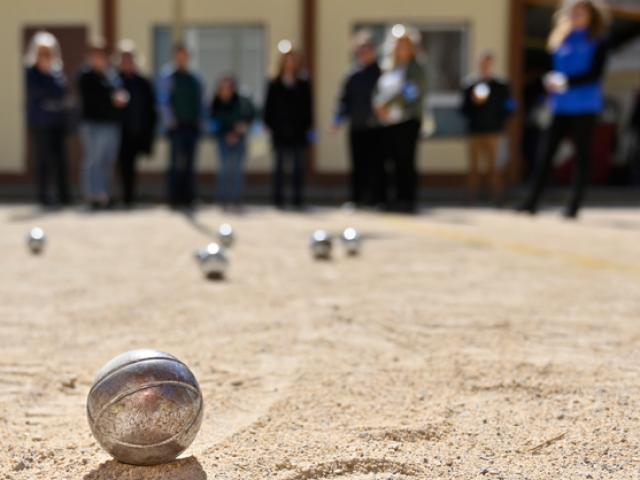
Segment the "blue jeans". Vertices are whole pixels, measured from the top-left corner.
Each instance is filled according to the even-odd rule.
[[[189,126],[179,126],[169,133],[169,137],[171,146],[168,177],[168,195],[170,205],[174,207],[191,207],[195,199],[196,191],[195,164],[196,151],[199,137],[199,132],[197,127]]]
[[[81,124],[80,133],[83,150],[83,184],[84,194],[87,200],[91,201],[109,199],[111,182],[114,166],[120,146],[121,129],[117,123],[106,123],[86,121]]]
[[[218,146],[220,162],[220,168],[218,174],[218,199],[221,204],[241,203],[244,190],[244,166],[246,158],[247,148],[247,143],[245,138],[240,139],[237,143],[233,144],[228,143],[224,138],[218,138]]]

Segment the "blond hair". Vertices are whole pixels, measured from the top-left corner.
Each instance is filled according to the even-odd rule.
[[[281,54],[277,70],[277,78],[282,78],[284,74],[285,66],[288,59],[291,58],[294,60],[296,68],[295,73],[295,78],[302,78],[304,75],[304,62],[302,54],[297,50],[293,49],[289,51]]]
[[[396,52],[398,44],[402,42],[405,42],[409,44],[411,48],[413,57],[417,58],[419,51],[422,37],[420,31],[413,27],[398,24],[388,32],[386,39],[382,46],[383,55],[382,64],[383,68],[386,70],[392,69],[398,66]],[[398,32],[394,32],[395,29],[399,29],[399,35]]]
[[[553,52],[559,49],[570,33],[572,29],[570,15],[571,10],[579,5],[584,5],[590,10],[591,18],[591,23],[588,29],[591,38],[598,38],[603,36],[607,30],[610,20],[609,10],[605,2],[601,0],[564,0],[554,15],[554,27],[549,37],[548,44],[548,51]]]
[[[62,70],[63,64],[59,42],[54,35],[46,31],[38,31],[33,36],[30,41],[25,54],[24,61],[25,66],[32,67],[37,64],[39,50],[46,49],[51,52],[53,57],[52,66],[53,70]]]

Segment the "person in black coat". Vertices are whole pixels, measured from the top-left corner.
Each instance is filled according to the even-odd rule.
[[[126,207],[131,207],[136,199],[137,174],[136,169],[136,160],[139,155],[151,155],[153,147],[157,117],[155,96],[154,89],[151,82],[139,73],[136,64],[135,49],[132,43],[127,41],[122,43],[120,50],[120,61],[119,70],[122,86],[127,92],[129,96],[129,102],[123,110],[121,118],[122,134],[119,156],[119,168],[122,186],[123,201]]]
[[[635,133],[640,136],[640,90],[636,96],[633,112],[631,117],[630,126]]]
[[[60,57],[59,45],[56,38],[48,32],[37,32],[30,43],[26,58],[27,67],[26,72],[27,116],[35,156],[38,202],[45,207],[58,203],[64,205],[70,203],[67,168],[66,139],[67,118],[65,105],[68,94],[67,80],[62,70],[62,61]],[[57,200],[53,200],[49,191],[50,176],[54,173],[57,190]]]
[[[636,96],[634,105],[629,124],[629,128],[633,141],[630,156],[630,160],[633,176],[634,183],[640,186],[640,90]]]
[[[292,51],[282,55],[279,72],[277,76],[269,82],[264,112],[264,122],[270,131],[275,155],[275,165],[273,177],[273,199],[276,207],[285,207],[284,182],[285,168],[288,163],[292,164],[293,174],[293,205],[298,208],[302,208],[304,200],[303,196],[305,171],[305,153],[309,142],[313,122],[312,93],[310,82],[303,77],[300,56],[297,52]]]
[[[504,183],[498,157],[499,144],[507,121],[514,108],[514,104],[509,87],[507,83],[495,77],[493,72],[495,60],[493,53],[487,52],[481,56],[478,75],[469,79],[463,91],[463,101],[462,112],[467,122],[467,133],[469,137],[469,164],[468,185],[470,200],[476,200],[480,188],[481,178],[480,162],[486,160],[491,184],[491,194],[495,202],[502,202],[504,194]]]
[[[382,72],[378,62],[376,47],[369,31],[360,31],[355,38],[355,46],[358,65],[346,80],[341,94],[333,129],[336,133],[345,122],[349,122],[349,136],[351,163],[351,202],[355,205],[381,206],[385,204],[387,187],[385,167],[384,146],[382,139],[382,129],[373,108],[373,95]]]

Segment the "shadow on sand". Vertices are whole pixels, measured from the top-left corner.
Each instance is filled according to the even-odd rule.
[[[146,467],[126,465],[114,460],[107,461],[83,477],[83,480],[195,480],[207,480],[207,476],[200,463],[195,457],[192,456],[187,458],[178,460],[172,463],[162,465]]]

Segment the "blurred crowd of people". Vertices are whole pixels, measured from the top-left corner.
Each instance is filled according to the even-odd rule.
[[[91,209],[109,208],[114,202],[112,179],[117,164],[121,184],[121,201],[128,207],[136,202],[137,157],[151,154],[158,131],[166,136],[170,145],[167,174],[167,201],[174,208],[191,208],[196,198],[196,171],[198,144],[205,134],[216,138],[219,156],[217,198],[225,208],[242,205],[249,133],[255,120],[261,117],[273,145],[272,201],[277,207],[303,208],[308,145],[315,140],[312,88],[300,54],[293,49],[282,54],[277,74],[269,81],[264,105],[259,109],[248,96],[243,95],[233,74],[219,79],[212,99],[206,99],[206,86],[199,73],[191,69],[190,53],[184,45],[175,46],[173,63],[154,82],[140,73],[134,43],[125,40],[112,58],[101,43],[89,45],[86,64],[77,77],[80,114],[79,130],[83,147],[82,176],[83,199]],[[354,205],[406,212],[415,212],[418,198],[417,149],[421,135],[428,84],[424,66],[419,60],[420,33],[404,25],[399,33],[394,31],[389,58],[379,58],[380,49],[370,31],[359,31],[354,38],[355,69],[344,80],[332,129],[336,133],[348,124],[351,166],[350,198]],[[531,190],[520,210],[535,214],[555,154],[562,140],[570,134],[576,146],[578,167],[567,217],[576,217],[585,195],[591,161],[591,141],[597,117],[603,109],[603,77],[610,43],[606,13],[597,0],[566,0],[558,11],[548,47],[555,66],[544,82],[554,119],[543,141]],[[57,39],[48,32],[38,32],[32,40],[27,55],[27,109],[36,166],[38,198],[42,205],[71,202],[64,140],[70,128],[70,89],[62,68],[62,57]],[[463,82],[461,111],[467,123],[469,154],[468,190],[472,201],[481,191],[483,172],[488,172],[491,196],[498,203],[505,198],[505,183],[498,149],[509,117],[517,107],[507,83],[494,74],[495,54],[486,51],[480,58],[477,72]],[[51,195],[50,183],[57,186],[57,197]]]
[[[217,198],[224,207],[242,205],[249,132],[260,112],[264,126],[270,134],[273,149],[272,202],[279,207],[303,208],[308,145],[314,141],[312,88],[299,52],[291,50],[281,54],[277,74],[269,81],[264,105],[259,109],[248,96],[241,94],[237,81],[231,74],[219,79],[212,100],[206,100],[206,86],[199,73],[191,69],[190,53],[184,45],[175,46],[172,68],[165,68],[156,82],[144,77],[138,69],[135,48],[131,41],[123,41],[115,55],[111,58],[103,44],[89,45],[86,64],[78,74],[77,86],[80,108],[79,130],[83,148],[82,175],[83,198],[91,209],[109,208],[114,202],[112,178],[117,169],[121,183],[121,200],[125,206],[132,206],[136,199],[136,165],[138,156],[151,154],[157,132],[166,135],[170,146],[167,173],[167,201],[174,208],[191,208],[196,198],[196,171],[198,144],[205,134],[216,139],[220,163],[218,170]],[[345,86],[334,128],[347,121],[351,123],[354,163],[352,200],[359,205],[387,205],[387,179],[385,162],[390,161],[395,173],[394,206],[407,211],[415,209],[417,185],[415,158],[426,90],[425,70],[417,62],[417,39],[410,32],[397,39],[390,68],[384,72],[378,65],[377,47],[368,33],[360,32],[357,50],[363,71],[355,73]],[[44,205],[70,203],[65,143],[70,121],[70,88],[63,73],[60,47],[55,37],[46,32],[38,32],[32,40],[27,57],[28,120],[33,139],[38,183],[38,199]],[[58,195],[55,199],[50,193],[50,182],[54,177]],[[375,194],[370,188],[374,169]]]

